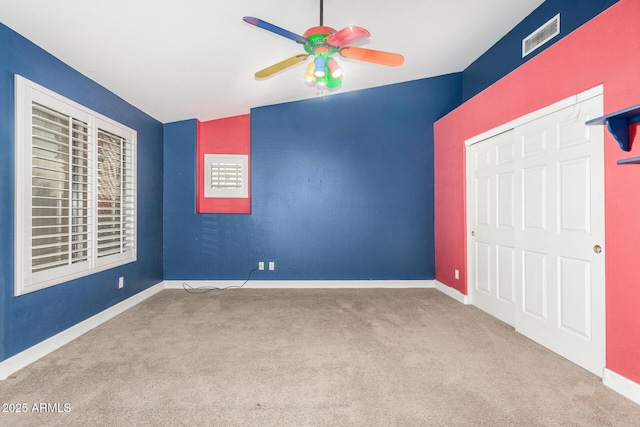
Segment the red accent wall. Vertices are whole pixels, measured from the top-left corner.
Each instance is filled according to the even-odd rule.
[[[608,114],[640,103],[640,0],[622,0],[435,123],[435,232],[436,280],[467,294],[465,195],[465,140],[523,115],[600,84],[604,84],[604,111]],[[640,250],[640,165],[617,165],[615,160],[640,156],[640,132],[635,124],[631,130],[632,152],[623,152],[610,134],[605,132],[604,152],[605,166],[605,244],[607,332],[607,368],[640,384],[640,273],[638,268]],[[460,269],[460,280],[454,279],[454,269]]]
[[[251,213],[251,187],[250,114],[203,122],[197,122],[196,174],[196,213]],[[249,184],[249,198],[204,198],[204,154],[249,154],[248,176]]]

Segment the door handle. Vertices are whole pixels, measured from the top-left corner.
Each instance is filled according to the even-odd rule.
[[[595,246],[594,244],[593,250],[596,254],[600,254],[602,251],[602,250],[601,246],[596,244]]]

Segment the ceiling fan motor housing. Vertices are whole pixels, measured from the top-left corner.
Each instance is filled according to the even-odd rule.
[[[308,41],[304,44],[304,48],[307,53],[315,57],[314,63],[315,67],[314,75],[315,79],[306,79],[311,83],[321,86],[325,86],[331,89],[340,86],[342,82],[342,78],[332,73],[329,67],[329,61],[332,56],[339,51],[338,47],[332,46],[326,43],[325,39],[330,35],[336,32],[334,28],[326,26],[317,26],[307,30],[303,35]]]

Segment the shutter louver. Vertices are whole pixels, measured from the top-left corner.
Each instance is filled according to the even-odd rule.
[[[89,172],[88,135],[88,124],[34,102],[32,106],[32,249],[32,273],[88,260],[89,204],[88,180]]]
[[[97,253],[99,258],[110,255],[123,253],[134,249],[135,213],[134,151],[131,141],[127,139],[98,128],[98,209],[97,216],[98,222]]]
[[[243,182],[243,169],[241,163],[224,163],[216,162],[211,164],[211,178],[210,187],[218,189],[237,189],[242,188]]]

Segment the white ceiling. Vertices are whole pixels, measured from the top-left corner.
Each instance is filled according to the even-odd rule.
[[[304,63],[265,80],[255,80],[253,73],[303,51],[299,44],[243,22],[242,16],[253,16],[298,34],[319,24],[320,0],[12,0],[0,0],[0,21],[114,93],[164,123],[188,119],[208,120],[248,113],[250,108],[324,95],[303,84]],[[333,94],[462,71],[545,0],[324,0],[324,24],[338,30],[349,25],[358,25],[370,31],[369,39],[355,44],[363,47],[399,53],[405,56],[405,63],[399,67],[388,67],[341,58],[337,58],[344,71],[343,85]]]

